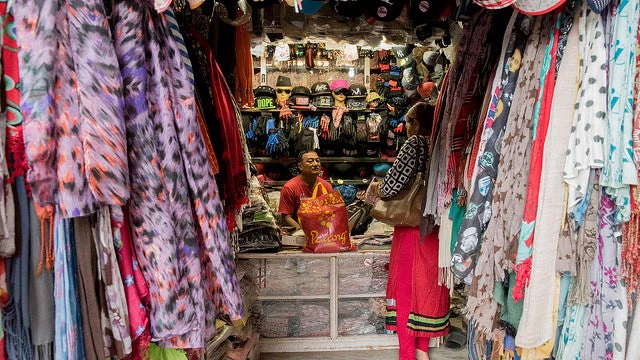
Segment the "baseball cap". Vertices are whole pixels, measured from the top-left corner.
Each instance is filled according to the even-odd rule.
[[[254,90],[255,102],[256,108],[264,110],[268,109],[272,109],[276,108],[275,100],[276,96],[275,90],[269,86],[263,85],[258,87]]]
[[[369,1],[369,5],[367,11],[368,15],[378,20],[386,22],[390,22],[398,18],[401,14],[404,8],[405,0],[372,0],[374,1]]]
[[[341,89],[348,89],[349,87],[349,85],[347,81],[343,79],[337,79],[339,80],[335,80],[332,82],[330,87],[331,91],[333,91]]]
[[[318,83],[314,83],[311,87],[311,90],[312,96],[325,95],[330,95],[331,93],[331,89],[329,84],[325,82],[316,82]]]
[[[311,103],[310,96],[311,98],[311,91],[304,86],[297,86],[292,89],[292,94],[289,100],[292,107],[297,109],[302,108],[304,109],[308,108]]]

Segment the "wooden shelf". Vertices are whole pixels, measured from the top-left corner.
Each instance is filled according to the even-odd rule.
[[[321,162],[324,163],[376,163],[387,162],[392,163],[393,159],[373,157],[321,157]],[[252,157],[253,163],[289,163],[297,160],[293,158],[285,158],[275,159],[268,157]]]

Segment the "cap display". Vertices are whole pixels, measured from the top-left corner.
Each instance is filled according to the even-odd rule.
[[[373,171],[376,176],[384,176],[390,170],[391,166],[389,163],[378,163],[373,166]]]
[[[367,90],[365,86],[357,84],[354,84],[349,87],[349,91],[346,102],[346,107],[350,110],[365,110],[367,107],[366,97],[367,95]]]
[[[301,86],[297,86],[292,89],[292,95],[289,100],[290,103],[293,108],[308,108],[311,103],[311,91],[307,87]]]
[[[261,109],[276,109],[276,101],[275,103],[276,94],[275,90],[269,86],[262,85],[258,87],[254,90],[255,102],[256,108]]]
[[[343,79],[337,79],[339,80],[335,80],[332,82],[330,87],[331,91],[335,91],[341,89],[348,89],[349,87],[349,85],[347,81]]]
[[[410,5],[410,13],[412,17],[414,24],[423,24],[431,20],[437,19],[444,11],[449,4],[447,1],[433,0],[411,0]]]
[[[341,16],[353,18],[363,15],[366,9],[367,0],[330,0],[330,5],[334,12]]]
[[[383,97],[381,95],[374,91],[371,92],[370,91],[365,100],[368,103],[376,101],[382,101],[383,99]]]
[[[322,95],[330,95],[331,93],[331,89],[329,84],[325,82],[319,82],[312,85],[311,90],[313,96]]]
[[[398,18],[401,14],[404,8],[405,0],[374,0],[369,2],[367,14],[378,20],[386,22],[390,22]]]

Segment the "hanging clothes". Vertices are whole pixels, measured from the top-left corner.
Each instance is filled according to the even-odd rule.
[[[562,223],[565,197],[558,195],[563,193],[564,187],[562,176],[565,160],[564,154],[570,135],[578,84],[575,74],[578,70],[578,46],[579,28],[572,25],[575,18],[571,2],[563,14],[563,24],[559,33],[561,38],[564,32],[566,46],[563,50],[556,83],[556,88],[549,115],[548,132],[543,148],[535,228],[536,239],[533,245],[531,274],[524,298],[523,312],[518,333],[516,337],[516,344],[524,348],[534,348],[549,341],[553,347],[557,322],[553,320],[557,315],[558,301],[549,295],[549,285],[555,281],[558,273],[556,266],[558,245]]]
[[[480,169],[478,175],[471,191],[469,200],[452,259],[452,270],[455,276],[470,283],[480,247],[480,241],[491,215],[490,203],[491,205],[493,183],[497,175],[501,148],[500,144],[512,104],[512,99],[521,67],[522,56],[525,51],[526,40],[531,30],[531,19],[519,13],[514,25],[514,30],[509,41],[503,66],[501,95],[497,105],[495,118],[491,127],[491,135],[488,139],[485,150],[480,161]]]
[[[634,83],[628,79],[635,79],[636,63],[636,55],[638,40],[639,2],[635,0],[621,0],[619,5],[610,8],[610,18],[613,29],[612,40],[609,47],[608,80],[608,98],[609,104],[607,118],[607,135],[605,139],[605,148],[607,152],[603,168],[601,183],[605,188],[606,192],[611,195],[616,204],[616,222],[627,222],[630,217],[630,185],[638,185],[638,176],[633,157],[633,143],[632,136]]]

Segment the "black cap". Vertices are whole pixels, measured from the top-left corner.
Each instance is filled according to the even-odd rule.
[[[330,95],[331,93],[330,85],[326,82],[320,82],[313,84],[311,88],[311,92],[313,96],[324,95]]]
[[[309,96],[311,95],[311,91],[307,87],[303,86],[297,86],[292,89],[292,95],[305,95]]]
[[[414,26],[415,28],[419,25],[425,24],[433,20],[437,20],[444,11],[449,4],[449,1],[435,0],[410,0],[410,12]]]
[[[354,18],[363,15],[366,10],[367,0],[330,0],[330,5],[334,12],[341,16],[345,17]]]
[[[276,95],[275,89],[270,86],[264,85],[262,85],[257,87],[254,91],[254,95],[257,97],[258,96],[270,96],[275,97]]]
[[[386,22],[390,22],[398,18],[401,14],[404,8],[406,0],[374,0],[369,2],[367,14],[378,20]]]
[[[366,98],[367,94],[367,90],[365,86],[358,84],[353,84],[349,86],[349,90],[348,97],[351,98]]]

